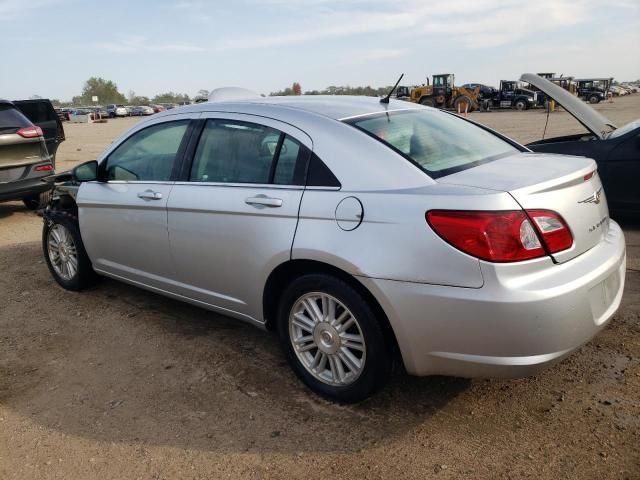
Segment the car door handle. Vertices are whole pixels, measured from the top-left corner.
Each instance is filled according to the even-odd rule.
[[[283,203],[282,199],[270,197],[268,197],[265,195],[256,195],[258,196],[246,198],[245,203],[251,205],[258,208],[270,207],[271,208],[281,207]]]
[[[160,192],[155,192],[151,190],[146,190],[138,193],[137,196],[142,199],[147,200],[158,200],[162,199],[162,193]]]

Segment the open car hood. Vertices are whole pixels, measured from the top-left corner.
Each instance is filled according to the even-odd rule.
[[[559,104],[586,128],[600,139],[604,139],[607,133],[617,128],[611,121],[592,108],[578,97],[573,95],[564,89],[548,80],[535,74],[525,73],[520,78],[520,80],[535,86]]]

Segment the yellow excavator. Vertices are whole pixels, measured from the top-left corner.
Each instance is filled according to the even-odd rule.
[[[469,112],[479,109],[479,104],[480,86],[476,86],[473,90],[455,86],[453,74],[438,74],[432,76],[432,83],[430,86],[428,77],[426,84],[410,88],[405,87],[398,90],[398,97],[408,101],[442,109],[452,109],[460,113]]]

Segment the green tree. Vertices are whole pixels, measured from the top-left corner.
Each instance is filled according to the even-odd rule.
[[[190,97],[186,93],[182,94],[173,92],[168,92],[159,94],[152,98],[153,103],[175,103],[190,102]]]
[[[103,104],[118,103],[126,103],[126,99],[124,95],[118,91],[117,85],[112,81],[104,79],[100,77],[90,77],[85,83],[81,95],[73,98],[73,103],[84,105],[92,105],[92,96],[97,96],[99,103]]]

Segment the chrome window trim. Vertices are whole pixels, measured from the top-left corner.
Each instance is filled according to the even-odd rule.
[[[177,182],[171,181],[155,181],[125,180],[109,180],[105,182],[94,181],[88,183],[119,184],[127,184],[134,185],[138,184],[145,185],[151,184],[160,185],[172,185]]]
[[[282,185],[274,184],[252,183],[237,183],[215,182],[206,182],[184,181],[177,181],[173,183],[176,185],[203,186],[228,187],[249,188],[271,189],[288,190],[303,190],[306,188],[302,185]]]
[[[139,185],[157,184],[155,185],[177,185],[200,186],[232,187],[247,188],[275,189],[282,190],[303,190],[326,191],[340,191],[342,187],[290,185],[268,184],[244,183],[205,182],[177,181],[139,181],[117,180],[110,180],[106,182],[101,182],[95,181],[86,183],[118,184]]]

